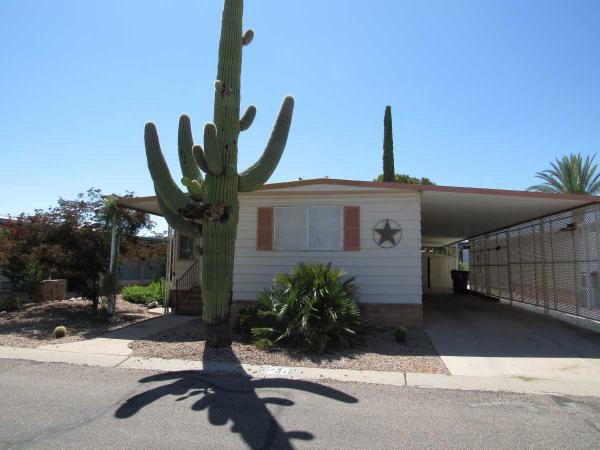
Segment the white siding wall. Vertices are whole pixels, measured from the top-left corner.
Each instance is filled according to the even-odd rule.
[[[264,191],[240,196],[240,214],[234,272],[234,300],[255,300],[260,291],[271,284],[274,274],[288,272],[300,261],[332,262],[334,266],[343,268],[348,274],[356,277],[361,303],[390,303],[421,304],[421,263],[420,198],[417,192],[373,192],[342,189],[338,192],[290,192]],[[295,206],[322,205],[361,206],[361,250],[357,252],[333,251],[256,251],[257,219],[257,207],[262,206]],[[402,239],[398,246],[390,249],[379,248],[373,239],[373,227],[380,221],[387,218],[395,220],[402,228]]]
[[[432,289],[449,289],[453,287],[453,282],[451,276],[451,270],[456,270],[458,267],[458,256],[440,255],[436,255],[429,253],[424,253],[422,256],[422,264],[423,290]],[[428,260],[430,261],[429,265],[430,271],[430,280],[428,280]],[[428,286],[428,281],[430,281],[430,286]]]

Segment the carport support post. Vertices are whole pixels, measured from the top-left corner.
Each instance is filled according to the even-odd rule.
[[[574,276],[575,302],[575,314],[579,316],[579,304],[578,279],[577,256],[576,246],[575,239],[575,230],[571,230],[572,240],[573,254]]]
[[[552,280],[553,294],[554,304],[553,309],[557,311],[557,295],[555,267],[556,265],[554,254],[553,235],[554,234],[553,227],[554,220],[550,219],[550,234],[549,232],[550,239],[551,266],[552,270]]]
[[[163,299],[163,303],[164,315],[168,314],[170,305],[169,304],[170,291],[171,287],[173,259],[173,247],[174,233],[172,228],[168,225],[167,240],[167,247],[165,279],[164,286]]]
[[[496,256],[497,276],[497,280],[498,298],[502,298],[501,291],[500,270],[500,261],[499,257],[500,251],[498,240],[499,233],[495,233],[496,245]]]
[[[520,301],[524,303],[523,290],[523,273],[522,260],[521,241],[520,234],[520,230],[521,229],[517,228],[518,250],[519,260],[519,264],[520,286]]]
[[[513,300],[513,296],[511,276],[511,270],[510,263],[511,265],[510,252],[510,229],[506,229],[506,245],[507,265],[508,287],[510,303],[512,306]]]
[[[541,254],[542,262],[541,260],[542,280],[543,292],[544,300],[543,298],[544,306],[544,311],[545,315],[549,315],[549,308],[547,290],[545,268],[545,257],[544,234],[544,218],[540,218],[540,242]]]
[[[536,306],[539,306],[538,288],[537,283],[537,265],[536,250],[535,229],[535,225],[531,225],[532,235],[533,258],[534,278],[534,293]]]
[[[490,235],[486,233],[485,238],[485,249],[486,249],[485,253],[486,261],[485,259],[486,277],[486,282],[487,286],[486,288],[486,292],[488,296],[491,296],[491,289],[490,262],[489,253],[491,249],[489,248],[490,240]]]

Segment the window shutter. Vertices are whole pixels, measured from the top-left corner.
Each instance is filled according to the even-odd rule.
[[[273,250],[273,207],[259,207],[257,213],[257,242],[256,247],[258,251],[269,251]]]
[[[344,251],[360,251],[360,206],[344,206]]]

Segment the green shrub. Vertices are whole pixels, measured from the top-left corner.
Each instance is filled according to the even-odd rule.
[[[403,326],[398,326],[394,331],[394,335],[398,343],[404,343],[407,341],[408,337],[408,332],[407,328]]]
[[[124,287],[121,292],[122,298],[130,303],[143,304],[147,305],[155,301],[162,305],[163,299],[165,282],[161,279],[144,286],[140,285],[132,285]]]
[[[54,337],[58,339],[61,338],[65,337],[67,333],[66,327],[62,326],[57,326],[54,330]]]
[[[4,297],[0,297],[0,311],[4,311],[11,312],[20,309],[22,302],[21,298],[14,294],[10,294]]]
[[[257,307],[244,309],[240,314],[240,329],[251,336],[254,344],[261,348],[267,348],[277,345],[291,345],[321,354],[332,348],[351,345],[359,340],[357,334],[361,324],[361,315],[356,300],[357,291],[353,283],[353,278],[343,281],[344,273],[338,269],[331,268],[331,264],[301,263],[288,274],[280,274],[275,277],[274,284],[259,295]]]

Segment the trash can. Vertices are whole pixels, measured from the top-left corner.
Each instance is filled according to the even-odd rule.
[[[469,271],[457,270],[451,270],[451,277],[453,281],[453,292],[456,294],[461,294],[468,293],[468,288],[467,288],[469,277]]]

